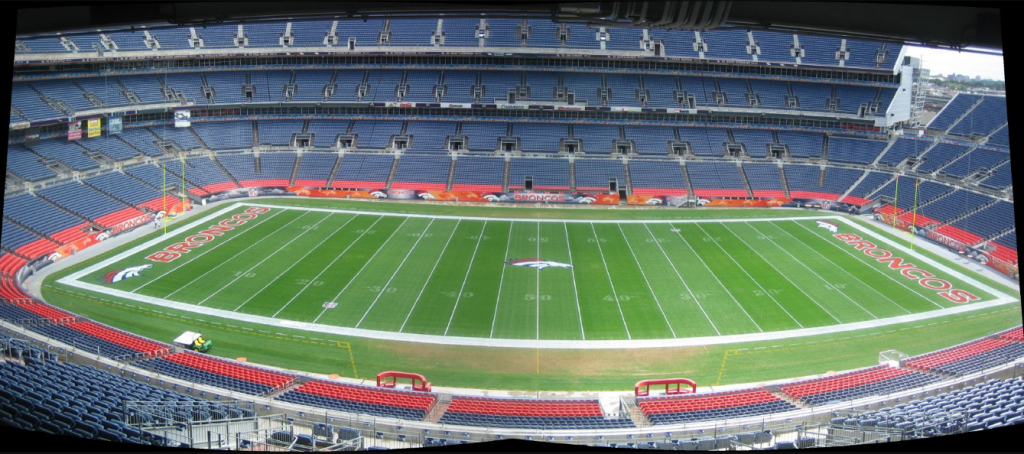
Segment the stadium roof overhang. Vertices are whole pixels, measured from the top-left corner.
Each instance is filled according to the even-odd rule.
[[[449,16],[478,17],[482,13],[492,17],[527,14],[539,18],[549,18],[559,22],[578,22],[622,26],[703,29],[717,28],[724,24],[755,28],[769,28],[807,33],[837,34],[875,40],[891,40],[922,45],[995,51],[1002,50],[1000,9],[946,5],[866,3],[697,1],[681,2],[490,3],[338,2],[243,2],[239,3],[217,2],[115,3],[18,9],[17,34],[21,36],[71,30],[89,30],[144,25],[148,26],[202,24],[287,18],[298,20],[303,18],[344,17],[358,18],[399,14],[403,15],[436,16],[439,12]]]

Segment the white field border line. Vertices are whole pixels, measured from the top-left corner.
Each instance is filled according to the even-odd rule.
[[[721,334],[717,327],[710,318],[692,291],[681,276],[671,259],[670,259],[658,240],[653,234],[653,233],[645,223],[645,227],[651,236],[651,237],[658,246],[675,273],[690,295],[693,300],[698,306],[716,332],[717,336]]]
[[[594,235],[595,243],[598,247],[600,256],[601,256],[603,265],[613,293],[618,310],[622,319],[627,336],[627,338],[631,340],[631,336],[621,308],[617,294],[607,266],[606,260],[603,253],[603,249],[600,244],[600,239],[597,235],[596,230],[591,222],[590,226]]]
[[[390,241],[394,236],[405,224],[409,218],[406,218],[390,235],[381,245],[377,250],[364,264],[360,269],[334,298],[330,302],[336,304],[338,299],[361,274],[365,269],[375,258],[379,253]],[[325,307],[313,322],[316,323],[319,319],[328,310]]]
[[[403,322],[398,332],[402,332],[424,292],[437,268],[439,263],[447,251],[447,248],[456,231],[461,223],[460,219],[456,224],[451,233],[429,274],[414,302]]]
[[[428,335],[348,328],[276,319],[269,317],[243,314],[137,294],[77,280],[81,277],[166,240],[167,236],[161,236],[58,280],[57,283],[109,296],[163,307],[175,310],[273,327],[297,329],[319,333],[389,341],[397,341],[444,345],[540,349],[608,349],[684,347],[778,340],[862,330],[920,321],[977,311],[1004,305],[1018,303],[1018,299],[1008,296],[955,272],[956,276],[1000,297],[994,300],[967,304],[883,319],[820,327],[783,331],[751,333],[747,334],[668,339],[608,340],[546,340],[481,338]],[[222,215],[226,212],[244,205],[234,204],[184,226],[180,231],[184,231]],[[862,231],[871,232],[869,228],[857,225],[850,221],[843,223]],[[903,252],[912,253],[906,248],[896,245]],[[278,209],[283,207],[270,205],[266,207]],[[375,213],[360,212],[369,215],[379,215]],[[934,263],[926,258],[926,263]]]
[[[485,228],[486,230],[487,221],[485,221],[480,233],[472,256],[462,284],[454,306],[445,330],[443,334],[446,337],[449,330],[465,287],[468,280],[468,276],[470,273],[481,241],[484,236]],[[511,237],[511,226],[510,230],[509,241]],[[494,325],[492,321],[492,334]],[[500,286],[499,288],[499,299],[500,297]],[[503,266],[503,275],[504,273],[504,264]]]
[[[845,324],[783,331],[751,333],[747,334],[668,339],[608,340],[548,340],[480,338],[430,335],[359,329],[274,319],[269,317],[240,313],[166,300],[109,288],[101,285],[81,282],[68,284],[84,290],[164,307],[169,309],[278,328],[298,329],[311,332],[389,341],[399,341],[443,345],[540,349],[613,349],[681,347],[728,344],[778,340],[871,329],[897,324],[921,321],[944,316],[967,313],[1018,302],[1015,298],[1003,298],[985,302],[961,305],[944,309],[882,319]]]
[[[712,238],[710,242],[714,244],[752,281],[782,310],[801,328],[805,328],[796,318],[791,315],[789,311],[780,304],[759,282],[750,275],[746,268],[741,265],[716,241],[714,241],[712,236],[705,231],[700,225],[696,225],[707,237]]]
[[[369,226],[365,228],[361,234],[340,253],[336,255],[334,259],[329,263],[313,278],[270,318],[276,318],[277,315],[287,307],[307,289],[338,260],[352,247],[383,218],[378,216],[377,219]]]
[[[780,270],[769,260],[762,255],[757,249],[753,247],[739,235],[734,232],[727,226],[723,225],[729,233],[738,239],[769,265],[773,269],[796,289],[811,301],[817,305],[839,324],[844,323],[837,318],[827,309],[816,300],[805,292],[802,287],[796,284],[785,274]],[[868,312],[873,318],[877,319],[878,317],[873,314]],[[817,274],[812,271],[811,272],[820,278]],[[854,304],[860,306],[855,301]],[[853,302],[852,298],[850,301]]]
[[[266,284],[258,291],[247,299],[234,310],[236,311],[260,294],[267,288],[304,260],[309,254],[315,251],[328,240],[333,237],[342,229],[359,216],[360,215],[356,215],[351,217],[340,226],[333,232],[322,240],[292,264],[282,271],[273,279]]]
[[[574,289],[574,297],[576,303],[581,332],[582,339],[585,340],[585,331],[583,326],[581,310],[579,300],[577,285],[575,279],[574,268],[570,267],[571,276]],[[572,263],[571,246],[567,230],[567,225],[563,222],[563,228],[565,232],[567,249],[571,265]]]
[[[682,235],[680,231],[676,231],[677,236],[678,236],[694,255],[704,266],[716,281],[730,297],[741,311],[748,317],[758,330],[760,332],[764,332],[757,322],[752,318],[742,305],[738,301],[728,288],[723,284],[714,272],[710,268],[702,258]],[[674,229],[674,225],[670,224],[670,227]]]
[[[388,287],[403,267],[407,260],[415,250],[419,243],[433,224],[434,220],[431,220],[425,228],[424,231],[419,234],[416,240],[392,275],[382,288],[371,304],[367,309],[364,314],[356,324],[354,328],[358,328],[359,326],[379,300],[381,296],[385,294]]]
[[[840,219],[837,215],[783,217],[779,218],[768,217],[760,218],[712,219],[665,219],[647,220],[625,219],[586,220],[576,219],[542,219],[520,218],[486,217],[418,214],[395,212],[383,212],[296,206],[291,206],[243,202],[243,206],[262,207],[289,210],[299,210],[371,215],[390,217],[428,218],[456,220],[479,221],[533,222],[546,223],[570,223],[593,224],[613,223],[634,224],[641,224],[645,223],[658,224],[711,223],[732,222],[781,221],[802,220]]]
[[[861,279],[855,276],[843,267],[836,264],[833,260],[822,254],[804,241],[788,232],[787,230],[773,224],[774,227],[792,238],[803,246],[821,257],[830,263],[836,268],[841,270],[848,275],[882,297],[908,313],[912,313],[901,305]],[[941,310],[942,306],[929,300],[930,299],[913,288],[906,285],[906,283],[897,280],[892,276],[880,269],[875,268],[868,263],[857,258],[857,262],[862,262],[867,267],[874,270],[907,289],[938,306]],[[850,251],[845,249],[840,245],[831,243],[827,238],[823,238],[829,243],[843,250],[849,255],[856,256]]]
[[[197,219],[167,235],[161,235],[146,242],[77,272],[68,275],[56,282],[61,284],[70,285],[83,277],[96,271],[111,265],[168,240],[169,238],[185,232],[190,232],[195,227],[208,222],[224,215],[235,209],[244,207],[244,204],[237,203],[226,207],[221,210],[212,212],[207,216]],[[271,207],[274,209],[279,209],[279,207]]]
[[[263,263],[267,260],[273,257],[280,251],[313,229],[305,229],[303,232],[297,235],[273,252],[269,254],[257,263],[241,273],[229,282],[199,302],[197,305],[201,305],[222,291],[227,288]],[[304,213],[278,229],[280,230],[305,216]],[[273,237],[273,233],[246,248],[246,250],[267,238]],[[314,225],[318,225],[330,216],[329,214]],[[225,260],[220,264],[228,263],[230,260]],[[181,287],[185,288],[191,285],[191,283]],[[208,272],[203,275],[209,274],[209,270]]]
[[[508,259],[508,253],[512,235],[512,231],[514,226],[515,220],[510,222],[510,228],[509,230],[505,253],[502,259],[503,263],[502,272],[499,283],[499,288],[497,293],[496,302],[489,338],[493,338],[496,322],[498,308],[500,304],[500,300],[503,283],[503,279],[508,265],[503,262]],[[452,317],[454,317],[454,311],[453,309]],[[450,326],[451,319],[450,318],[449,325]],[[447,327],[446,332],[447,334]]]
[[[188,264],[209,252],[214,250],[232,240],[239,237],[248,232],[254,230],[250,228],[240,231],[237,235],[233,235],[196,254],[188,256],[180,257],[182,259],[180,263],[176,263],[175,266],[159,276],[140,285],[131,291],[135,292],[183,268]],[[266,221],[285,211],[280,210],[272,213],[261,221],[250,226],[260,225]],[[174,293],[165,296],[165,298],[170,296]]]
[[[643,270],[641,265],[635,253],[622,229],[621,224],[617,226],[632,255],[637,265],[637,267],[641,272],[646,284],[664,319],[674,339],[678,337],[671,323],[668,319],[660,302],[650,283],[648,278]]]
[[[933,267],[972,285],[995,296],[1000,300],[1005,299],[1013,299],[1013,297],[997,290],[986,284],[980,282],[960,272],[950,268],[936,261],[915,252],[904,246],[894,243],[878,234],[871,232],[871,230],[846,219],[839,218],[844,224],[862,232],[869,234],[874,238],[885,243],[889,246],[911,256],[915,257],[918,261],[929,264]]]

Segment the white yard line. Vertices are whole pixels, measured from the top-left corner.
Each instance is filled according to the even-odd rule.
[[[616,291],[608,270],[606,261],[603,253],[603,249],[600,245],[600,240],[596,233],[596,228],[591,224],[592,231],[594,235],[594,238],[599,250],[609,283],[621,318],[623,322],[628,339],[632,339],[626,322],[624,316]]]
[[[874,270],[878,273],[881,274],[890,280],[918,295],[924,300],[932,303],[941,309],[943,307],[933,301],[926,295],[904,282],[897,279],[893,276],[881,269],[875,267],[857,257],[849,248],[845,248],[841,245],[830,241],[825,241],[829,244],[841,250],[845,253],[854,257],[856,261],[862,263],[867,267]],[[889,300],[909,313],[912,313],[901,305],[890,298]],[[816,236],[821,236],[816,234],[811,230],[802,225],[799,225]],[[797,238],[800,242],[804,244],[809,248],[814,249],[809,245],[807,245],[804,241]]]
[[[230,260],[223,260],[215,266],[189,282],[186,284],[179,287],[167,295],[163,298],[168,298],[177,293],[177,292],[190,287],[197,281],[213,272],[223,266],[233,262]],[[241,251],[234,255],[236,256],[241,254],[258,245],[263,241],[274,236],[274,234],[283,229],[304,216],[305,215],[301,215],[279,227],[269,234],[264,236],[251,244]],[[244,272],[239,275],[240,277],[246,273]]]
[[[800,328],[804,328],[802,324],[794,317],[757,281],[750,275],[745,268],[741,265],[720,245],[699,225],[696,226],[707,236],[712,239],[711,243],[715,244],[735,265],[763,291],[772,301],[776,303],[778,307],[784,311]]]
[[[726,226],[723,225],[731,234],[742,242],[770,266],[775,270],[777,274],[781,276],[802,294],[817,305],[838,323],[843,323],[816,300],[805,292],[801,287],[796,284],[790,279],[769,260],[762,255],[757,249],[753,247],[742,238]],[[878,318],[869,312],[868,313],[877,319]],[[856,302],[853,303],[859,306]],[[843,296],[847,296],[844,293]],[[850,302],[853,302],[852,298]]]
[[[311,253],[315,251],[329,239],[335,235],[359,215],[355,215],[350,218],[329,235],[322,240],[292,264],[280,273],[273,279],[266,284],[258,291],[247,299],[239,306],[235,309],[236,311],[246,304],[283,276],[302,261]]]
[[[702,258],[682,235],[677,230],[676,234],[699,260],[718,283],[726,292],[738,307],[751,321],[760,332],[764,331],[755,320],[750,315],[723,283],[720,280],[714,272],[706,263]],[[670,224],[670,227],[674,228],[674,225]]]
[[[244,277],[248,273],[274,256],[286,247],[312,230],[312,228],[308,229],[304,229],[304,231],[294,237],[270,254],[269,254],[254,265],[241,273],[229,282],[216,291],[209,295],[198,303],[200,306],[214,296],[230,286],[235,282]],[[314,227],[318,225],[332,215],[328,215],[316,223]],[[300,216],[288,224],[301,218],[303,216]]]
[[[540,273],[541,269],[537,267],[535,275],[535,296],[536,310],[535,312],[536,326],[535,330],[536,334],[536,339],[539,339],[539,316],[540,296],[539,289]],[[538,260],[542,259],[540,252],[540,245],[541,241],[540,234],[540,223],[537,223],[537,232],[536,236],[537,252],[536,257]]]
[[[405,218],[403,221],[381,245],[375,253],[364,264],[360,269],[334,298],[329,302],[336,303],[338,299],[366,268],[374,259],[377,255],[390,241],[398,231],[402,228],[409,218]],[[324,309],[312,323],[316,323],[322,315],[326,312],[327,308]]]
[[[432,219],[418,237],[401,262],[392,275],[375,298],[364,314],[354,327],[357,328],[370,312],[375,305],[379,300],[379,299],[386,291],[388,287],[400,271],[417,246],[431,226],[434,220]]]
[[[480,233],[468,268],[454,306],[445,330],[443,335],[447,336],[449,330],[465,287],[476,255],[481,241],[483,237],[487,222],[485,221]],[[511,237],[511,226],[510,228],[510,239]],[[499,299],[500,297],[500,286],[499,288]],[[492,321],[492,334],[493,332],[493,323]],[[495,316],[496,318],[496,311]]]
[[[574,268],[570,267],[571,276],[574,289],[574,294],[580,325],[582,339],[585,339],[585,331],[583,325],[580,305],[579,302],[578,291],[575,279]],[[563,228],[565,232],[566,243],[569,256],[570,266],[573,263],[571,251],[571,247],[567,230],[567,225],[563,222]]]
[[[499,288],[497,294],[495,309],[493,318],[492,319],[492,324],[489,337],[493,338],[494,330],[495,329],[497,313],[500,302],[501,293],[505,271],[507,268],[507,264],[503,264],[501,277],[499,283]],[[508,252],[511,240],[513,226],[515,221],[511,221],[505,253],[502,259],[503,262],[508,259]],[[449,328],[451,323],[451,318],[449,321]],[[452,318],[454,317],[454,311],[453,309]],[[446,334],[448,329],[446,327]]]
[[[445,244],[434,265],[419,293],[403,322],[398,332],[403,332],[405,326],[423,294],[437,268],[440,261],[446,252],[449,244],[460,224],[462,220],[458,220],[456,225]],[[481,232],[481,238],[483,233]]]
[[[645,224],[645,227],[651,236],[655,243],[659,248],[663,254],[677,276],[701,311],[718,335],[722,335],[721,334],[702,306],[677,269],[658,240],[653,234],[649,227]]]
[[[371,225],[364,229],[362,233],[339,254],[337,254],[333,260],[320,270],[320,272],[313,278],[283,306],[270,318],[276,318],[277,315],[287,307],[305,291],[309,287],[325,272],[351,248],[384,217],[378,217]]]
[[[665,313],[663,308],[644,271],[635,253],[623,231],[620,224],[618,228],[637,265],[637,267],[640,271],[651,294],[659,308],[660,311],[673,337],[674,338],[678,337],[675,332]]]
[[[250,228],[245,229],[235,235],[229,237],[194,255],[188,255],[181,257],[182,261],[173,268],[162,274],[146,282],[131,291],[135,292],[155,282],[172,273],[181,269],[189,263],[229,242],[234,239],[239,237],[252,230],[253,224],[250,224]],[[284,212],[284,210],[278,210],[265,217],[264,221],[272,218],[279,214]],[[262,224],[261,222],[255,225]]]
[[[854,275],[844,268],[835,263],[835,262],[812,247],[805,242],[794,236],[784,229],[774,224],[771,224],[777,229],[781,231],[830,263],[837,269],[841,270],[848,275],[891,303],[909,313],[912,313],[904,307],[861,279]],[[903,284],[890,276],[886,275],[887,277],[901,285]],[[919,295],[928,300],[925,296],[920,293],[915,291]],[[874,269],[870,264],[865,263],[867,267]],[[880,273],[885,275],[884,271],[876,269]],[[835,245],[841,249],[841,246]],[[914,291],[911,287],[910,290]]]

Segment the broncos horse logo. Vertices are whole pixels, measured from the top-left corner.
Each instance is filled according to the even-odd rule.
[[[103,281],[108,284],[112,284],[130,278],[140,276],[141,271],[151,268],[152,264],[148,264],[139,266],[131,267],[121,270],[117,270],[109,272],[104,276]]]
[[[542,270],[549,267],[562,268],[572,268],[572,264],[544,260],[535,258],[528,258],[524,259],[513,259],[505,263],[513,266],[530,267]]]

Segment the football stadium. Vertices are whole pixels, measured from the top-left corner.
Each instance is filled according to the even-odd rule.
[[[544,4],[543,8],[382,12],[363,2],[343,10],[180,10],[174,18],[17,32],[15,39],[0,262],[0,425],[41,435],[165,447],[269,451],[377,450],[523,441],[656,450],[798,449],[900,442],[992,431],[1024,421],[1024,349],[1005,92],[961,89],[943,97],[928,90],[927,61],[908,55],[912,39],[860,30],[766,26],[748,21],[745,2]]]

